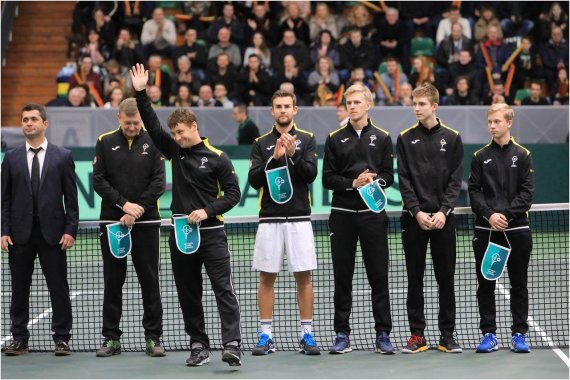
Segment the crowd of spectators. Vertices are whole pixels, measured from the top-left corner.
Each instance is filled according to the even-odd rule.
[[[437,2],[312,2],[308,1],[222,2],[190,1],[181,2],[133,1],[88,2],[78,1],[74,11],[71,39],[77,46],[77,71],[70,77],[68,98],[52,105],[76,106],[80,95],[74,89],[79,87],[84,98],[79,104],[96,107],[116,107],[121,98],[133,95],[127,70],[137,62],[144,62],[149,71],[149,96],[154,106],[232,107],[239,104],[250,106],[267,106],[272,93],[283,85],[294,90],[301,106],[337,106],[342,99],[342,91],[352,84],[360,82],[372,89],[376,105],[407,106],[411,104],[411,89],[426,81],[433,83],[440,92],[442,105],[474,105],[495,103],[555,105],[568,104],[568,2],[461,1]]]

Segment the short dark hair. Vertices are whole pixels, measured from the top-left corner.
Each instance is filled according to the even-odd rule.
[[[455,85],[457,85],[459,81],[464,80],[466,80],[469,87],[469,78],[467,76],[463,75],[459,75],[455,80]]]
[[[27,112],[35,110],[39,111],[40,116],[44,121],[47,120],[47,114],[44,106],[40,104],[34,103],[28,103],[22,108],[22,114],[24,113],[23,112]]]
[[[384,62],[395,61],[393,62],[399,63],[399,62],[398,58],[392,55],[388,55],[384,60]]]
[[[333,43],[336,41],[331,31],[327,29],[324,29],[319,32],[319,36],[317,41],[320,42],[321,38],[323,34],[327,34],[329,35],[331,39],[331,43],[335,44]]]
[[[273,108],[273,104],[275,99],[277,98],[284,97],[291,97],[293,101],[293,105],[295,108],[296,104],[296,97],[293,93],[281,90],[276,90],[278,91],[275,91],[271,98],[271,102],[270,103],[272,108]]]
[[[359,32],[362,36],[362,30],[356,26],[351,26],[353,27],[348,28],[348,31],[349,35],[353,33]]]
[[[240,104],[234,105],[235,106],[233,107],[240,111],[238,112],[246,113],[244,114],[248,115],[248,109],[247,105],[243,103],[238,103]]]
[[[230,57],[228,53],[224,51],[224,52],[219,53],[216,57],[216,59],[220,57],[221,56],[226,56],[229,60],[230,58]],[[231,61],[230,62],[231,64]]]
[[[189,109],[179,108],[174,111],[169,115],[167,119],[167,123],[170,129],[173,129],[177,124],[181,123],[191,127],[192,123],[196,122],[197,124],[197,119],[195,114]]]
[[[542,89],[543,85],[543,82],[544,84],[543,80],[534,78],[535,79],[531,79],[529,86],[529,89],[532,84],[538,84]]]

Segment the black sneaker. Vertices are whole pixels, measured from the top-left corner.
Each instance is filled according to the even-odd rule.
[[[462,349],[453,336],[441,336],[440,340],[439,341],[438,350],[443,352],[452,353],[462,353]]]
[[[145,352],[147,356],[148,355],[152,357],[161,357],[165,356],[165,350],[163,346],[161,344],[159,340],[151,339],[150,338],[146,340],[146,348]]]
[[[8,346],[4,348],[3,349],[4,354],[7,356],[16,356],[29,353],[28,352],[28,343],[24,341],[15,340]]]
[[[71,354],[71,352],[68,343],[63,341],[58,341],[55,346],[54,352],[55,356],[66,356]]]
[[[197,345],[196,347],[191,349],[191,353],[190,357],[186,361],[186,366],[200,366],[210,362],[210,354],[208,350],[202,345]]]
[[[99,357],[109,357],[115,355],[121,354],[121,345],[119,340],[115,340],[108,338],[106,338],[103,344],[96,352],[96,356]]]
[[[239,346],[235,345],[227,344],[224,348],[222,355],[222,361],[228,363],[230,367],[231,366],[241,366],[241,352]]]

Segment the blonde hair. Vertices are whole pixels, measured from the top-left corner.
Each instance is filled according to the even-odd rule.
[[[492,104],[489,108],[487,112],[487,116],[494,113],[498,112],[502,112],[502,114],[507,121],[512,121],[514,118],[514,111],[508,104],[504,103],[495,103],[497,104]]]
[[[344,96],[345,99],[349,96],[355,93],[359,93],[363,94],[366,100],[370,103],[372,103],[372,94],[369,88],[362,84],[358,83],[352,85],[345,91]]]
[[[421,97],[426,97],[431,104],[439,104],[439,93],[436,87],[432,85],[432,84],[428,82],[424,82],[424,83],[414,89],[412,93],[412,98]]]
[[[326,56],[322,56],[318,58],[316,63],[315,66],[315,71],[316,69],[317,73],[320,73],[319,68],[321,60],[323,60],[327,61],[329,67],[328,68],[328,74],[332,73],[334,70],[334,64],[330,57]]]

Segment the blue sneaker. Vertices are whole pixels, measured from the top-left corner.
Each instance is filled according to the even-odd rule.
[[[477,354],[478,353],[489,353],[495,351],[497,351],[499,347],[498,344],[497,340],[494,334],[490,332],[486,334],[485,334],[481,341],[481,342],[476,349]]]
[[[511,341],[511,347],[512,345],[511,351],[518,353],[530,353],[530,349],[528,345],[525,341],[526,335],[524,334],[519,333],[515,333],[512,338]]]
[[[348,335],[342,332],[338,332],[336,336],[334,346],[331,347],[329,351],[330,354],[342,354],[352,352],[352,348],[350,346],[350,340]]]
[[[376,341],[376,347],[375,352],[382,354],[393,354],[395,353],[395,349],[392,344],[388,335],[387,332],[383,331],[379,331],[377,334]]]
[[[273,341],[269,336],[268,334],[263,333],[259,335],[259,340],[255,347],[254,347],[252,351],[252,355],[257,356],[268,355],[266,354],[274,353],[276,350],[275,345]]]
[[[320,349],[316,343],[311,333],[305,332],[299,344],[300,345],[300,349],[299,351],[304,353],[306,355],[320,355]]]

